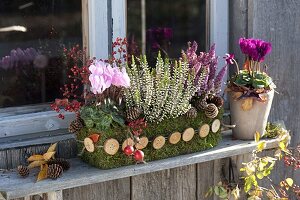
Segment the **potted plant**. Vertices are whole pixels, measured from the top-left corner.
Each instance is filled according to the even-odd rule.
[[[271,107],[274,94],[275,85],[272,80],[272,79],[266,72],[267,66],[262,64],[266,55],[271,52],[271,44],[259,39],[250,39],[240,38],[239,44],[242,51],[246,56],[246,58],[243,69],[239,71],[239,67],[233,55],[227,54],[226,57],[226,61],[231,64],[235,64],[237,68],[237,72],[229,81],[227,89],[230,103],[230,108],[232,124],[236,126],[233,129],[233,138],[248,140],[254,139],[254,134],[258,132],[263,134],[267,125],[267,121]]]

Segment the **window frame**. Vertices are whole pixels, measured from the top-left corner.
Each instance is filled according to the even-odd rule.
[[[109,56],[112,41],[117,37],[126,37],[127,0],[82,0],[82,22],[83,46],[88,47],[87,52],[90,57],[105,58]],[[57,134],[73,138],[73,135],[68,133],[67,129],[70,122],[74,119],[75,115],[72,113],[65,112],[65,120],[58,119],[56,111],[47,111],[13,115],[18,111],[35,111],[41,107],[39,104],[34,106],[26,106],[0,109],[0,150],[2,143],[6,148],[8,145],[4,143],[10,141],[13,145],[10,148],[17,146],[14,141],[29,138],[35,140],[40,137],[47,137],[52,138],[57,136]],[[216,55],[221,56],[228,52],[228,26],[229,22],[228,9],[228,0],[216,1],[218,0],[206,0],[207,8],[207,48],[214,43],[218,44],[216,47]],[[11,112],[6,116],[2,114],[5,109]],[[43,139],[40,143],[47,143],[48,140]],[[224,63],[219,63],[218,68],[220,69]],[[147,0],[140,0],[144,2]]]

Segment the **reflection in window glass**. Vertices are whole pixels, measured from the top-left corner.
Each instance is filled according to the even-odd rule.
[[[63,83],[65,77],[64,73],[63,47],[68,47],[82,43],[81,8],[81,0],[75,0],[1,0],[0,3],[0,107],[16,106],[48,102],[59,96],[59,89]]]
[[[182,49],[186,49],[188,41],[197,41],[199,50],[204,51],[206,43],[206,0],[163,0],[165,1],[157,0],[127,0],[127,35],[129,38],[129,51],[136,53],[141,53],[145,52],[150,59],[155,57],[158,51],[162,51],[162,54],[167,55],[172,58],[178,58]]]

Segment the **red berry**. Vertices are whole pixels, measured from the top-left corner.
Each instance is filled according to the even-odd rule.
[[[123,149],[125,150],[123,150],[126,155],[128,156],[132,155],[134,151],[134,147],[130,145],[128,145]]]
[[[134,157],[136,161],[143,161],[144,157],[144,155],[143,151],[140,150],[136,150],[134,153]]]

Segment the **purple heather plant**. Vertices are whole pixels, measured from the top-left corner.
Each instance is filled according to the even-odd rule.
[[[1,59],[0,60],[0,68],[5,69],[5,70],[10,69],[14,67],[23,66],[31,64],[37,56],[41,55],[40,54],[36,49],[32,48],[20,49],[22,48],[18,48],[10,51],[10,55],[5,56]]]
[[[222,81],[226,73],[227,69],[227,64],[221,69],[217,75],[216,76],[218,62],[218,58],[216,55],[215,48],[215,44],[212,45],[209,51],[210,52],[200,52],[199,55],[196,54],[198,46],[196,42],[194,41],[192,45],[190,41],[188,44],[188,49],[184,52],[183,50],[182,55],[182,57],[186,57],[188,61],[190,69],[195,71],[196,74],[195,79],[195,84],[198,84],[198,80],[201,80],[202,82],[199,87],[197,92],[199,96],[206,94],[214,95],[218,95],[221,91]]]

